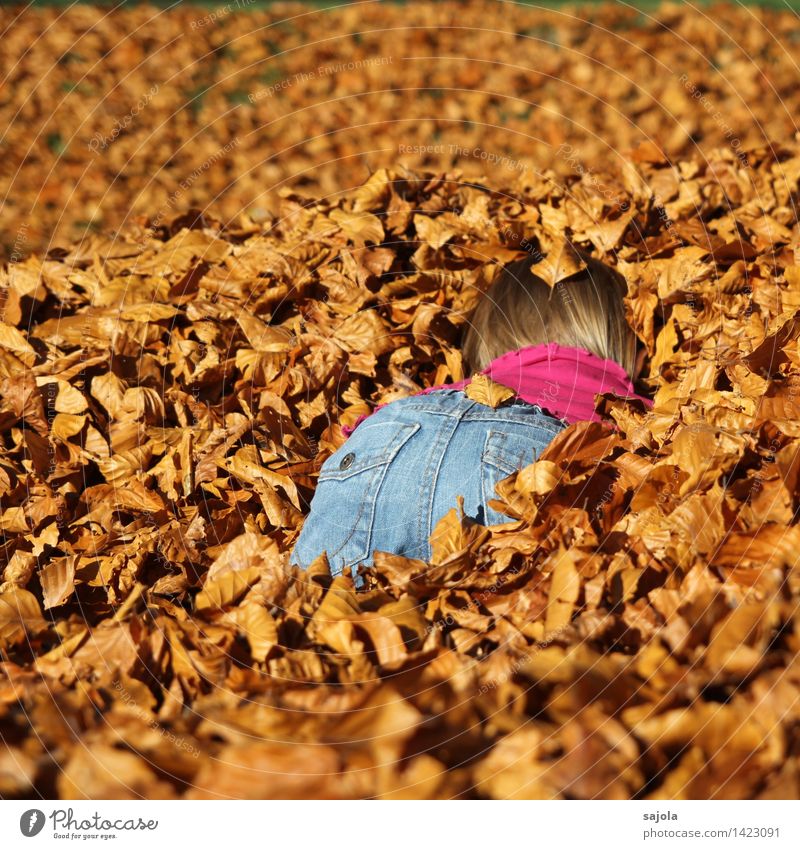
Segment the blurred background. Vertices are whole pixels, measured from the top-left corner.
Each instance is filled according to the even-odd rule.
[[[259,222],[275,210],[280,189],[329,195],[361,183],[374,170],[389,163],[460,171],[464,176],[502,176],[507,183],[521,173],[558,177],[601,168],[613,172],[620,154],[644,143],[676,159],[726,146],[735,154],[795,136],[799,101],[800,28],[791,4],[524,4],[489,0],[425,3],[297,3],[221,0],[215,3],[1,4],[0,25],[3,37],[0,106],[0,251],[12,261],[136,222],[158,222],[195,207],[225,224],[246,215]]]

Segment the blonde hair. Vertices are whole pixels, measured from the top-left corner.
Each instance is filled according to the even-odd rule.
[[[535,267],[530,257],[517,260],[507,265],[474,310],[463,337],[462,353],[468,367],[474,372],[482,370],[494,359],[504,353],[526,346],[554,342],[564,346],[584,348],[602,358],[610,359],[622,366],[630,377],[634,376],[637,345],[636,335],[626,321],[624,299],[627,287],[621,274],[582,251],[574,250],[586,267],[551,287],[533,272]]]

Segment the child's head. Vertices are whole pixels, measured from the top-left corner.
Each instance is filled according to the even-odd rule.
[[[621,274],[583,252],[577,252],[586,268],[551,287],[535,274],[531,259],[524,258],[508,264],[474,310],[464,335],[462,355],[473,372],[483,370],[490,361],[507,352],[526,346],[555,342],[563,346],[584,348],[602,358],[610,359],[621,365],[629,376],[634,377],[637,370],[637,339],[625,318],[624,299],[626,286]]]

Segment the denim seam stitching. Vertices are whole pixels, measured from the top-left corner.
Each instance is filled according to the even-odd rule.
[[[429,489],[429,496],[426,515],[420,512],[420,523],[418,527],[418,537],[426,541],[426,552],[429,558],[431,553],[430,538],[433,529],[432,524],[433,507],[440,470],[446,453],[446,449],[467,412],[476,407],[476,402],[471,402],[465,409],[461,410],[457,416],[452,416],[455,420],[448,432],[441,428],[432,447],[432,457],[446,433],[446,440],[444,444],[444,449],[438,452],[439,459],[432,477],[432,484]]]
[[[366,506],[367,498],[363,498],[360,503],[358,513],[353,521],[350,531],[345,538],[334,552],[330,553],[325,549],[326,554],[330,565],[330,561],[338,555],[350,541],[353,537],[355,533]],[[376,471],[372,472],[371,478],[375,477],[378,467],[373,467]],[[337,574],[340,574],[344,567],[344,564],[342,568]]]
[[[492,461],[488,452],[490,442],[495,434],[502,434],[502,431],[497,431],[489,430],[486,435],[481,456],[481,460],[482,464],[480,485],[481,489],[481,498],[482,502],[485,507],[485,513],[484,517],[487,525],[491,524],[489,520],[489,512],[496,513],[489,506],[488,480],[489,476],[486,469],[487,465],[498,470],[507,477],[505,470],[497,463]],[[496,492],[492,491],[492,497],[496,497]]]
[[[381,487],[391,464],[413,436],[420,430],[421,425],[418,423],[409,423],[403,425],[404,430],[410,429],[393,452],[392,450],[390,460],[384,464],[379,478],[375,483],[375,492],[372,500],[366,542],[366,550],[360,559],[364,559],[372,553],[372,541],[374,526],[375,515]]]

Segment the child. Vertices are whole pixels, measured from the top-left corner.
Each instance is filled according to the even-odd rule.
[[[462,342],[466,366],[515,391],[514,401],[495,409],[471,400],[463,390],[470,381],[430,389],[383,406],[356,426],[346,442],[323,464],[311,509],[292,555],[292,562],[306,567],[325,550],[334,575],[355,564],[371,564],[373,551],[386,551],[423,560],[430,558],[429,538],[438,520],[456,505],[456,496],[463,495],[465,513],[484,525],[499,524],[510,520],[488,505],[500,480],[534,461],[561,429],[579,420],[600,420],[594,410],[594,395],[603,392],[634,397],[632,381],[642,364],[644,350],[637,356],[637,340],[625,319],[623,278],[602,263],[580,252],[583,269],[551,288],[532,272],[530,256],[508,265],[475,309]]]

